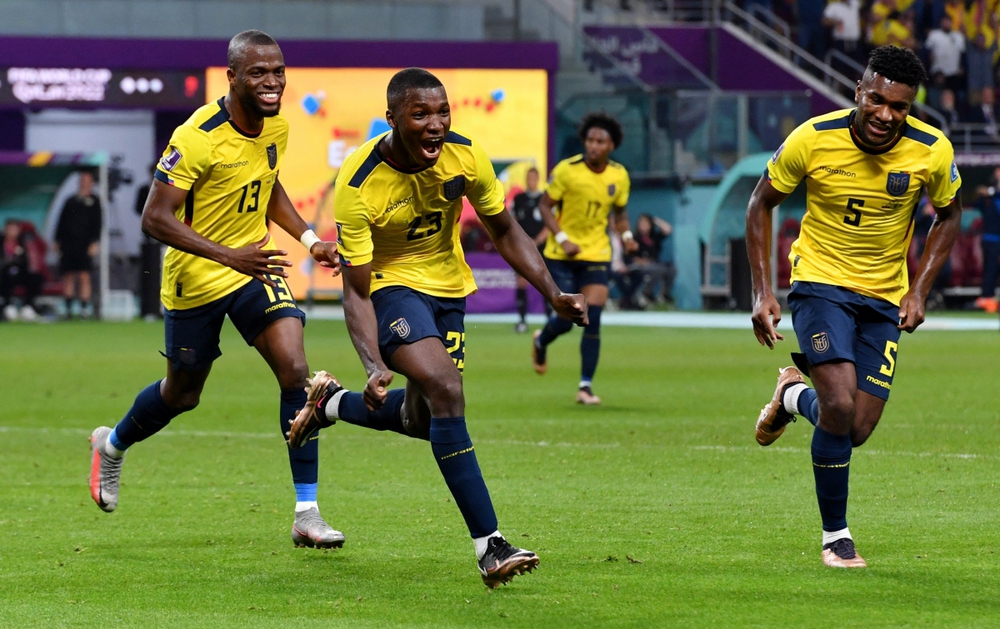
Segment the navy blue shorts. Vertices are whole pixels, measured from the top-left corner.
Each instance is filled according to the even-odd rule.
[[[556,260],[544,258],[545,263],[556,284],[563,293],[579,293],[584,286],[596,284],[605,286],[609,285],[609,263],[568,260]]]
[[[434,337],[441,339],[459,370],[464,371],[465,339],[464,319],[466,303],[465,298],[444,298],[431,296],[404,286],[391,286],[374,291],[371,296],[377,320],[379,350],[384,362],[391,367],[391,357],[400,346],[410,344],[425,338]]]
[[[279,285],[274,289],[255,279],[229,294],[219,299],[195,308],[180,310],[165,310],[165,335],[166,357],[171,360],[175,370],[198,371],[208,368],[222,353],[219,347],[220,332],[227,314],[248,345],[272,322],[285,317],[298,317],[305,326],[305,314],[298,308],[285,280],[278,276],[267,276]]]
[[[887,301],[864,296],[842,287],[810,282],[795,282],[788,297],[794,328],[801,351],[805,353],[810,366],[836,361],[849,361],[855,364],[858,389],[884,400],[888,399],[895,370],[900,331],[897,327],[899,308]]]

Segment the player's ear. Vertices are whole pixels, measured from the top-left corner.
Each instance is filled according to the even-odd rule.
[[[227,77],[230,87],[235,87],[235,72],[231,67],[226,70]]]
[[[395,130],[397,128],[392,111],[388,108],[385,115],[387,123],[391,129]]]

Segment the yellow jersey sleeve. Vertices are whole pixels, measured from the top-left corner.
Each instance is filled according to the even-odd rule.
[[[334,204],[338,235],[338,247],[342,264],[349,266],[360,266],[372,262],[374,248],[371,229],[371,214],[362,197],[359,187],[350,186],[349,182],[355,168],[342,168],[336,181],[334,197]]]
[[[546,192],[552,200],[559,202],[564,197],[567,187],[567,177],[564,175],[567,168],[567,159],[559,162],[551,172]]]
[[[475,161],[475,180],[471,190],[466,192],[466,197],[478,213],[485,216],[495,215],[505,210],[505,194],[502,185],[497,178],[491,161],[478,142],[471,145],[473,157]]]
[[[629,199],[630,191],[630,178],[626,170],[622,168],[623,172],[622,177],[617,194],[613,202],[613,207],[622,208],[626,207]]]
[[[813,137],[812,126],[809,121],[794,130],[777,150],[769,161],[767,167],[767,176],[772,186],[781,193],[790,194],[798,185],[807,174]]]
[[[211,155],[211,142],[208,134],[191,125],[186,124],[177,127],[172,135],[169,143],[157,165],[157,169],[165,174],[169,184],[183,190],[190,190],[198,179],[206,173]]]
[[[950,204],[957,194],[962,183],[959,171],[954,161],[954,150],[950,142],[945,139],[935,144],[941,146],[932,151],[932,162],[927,184],[927,194],[934,207],[942,208]]]

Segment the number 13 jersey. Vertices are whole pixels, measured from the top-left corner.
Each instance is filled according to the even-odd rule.
[[[235,126],[221,98],[215,102],[201,107],[183,124],[176,128],[154,174],[157,180],[188,192],[184,205],[176,210],[176,216],[203,237],[230,248],[238,248],[262,240],[267,232],[266,211],[287,145],[289,124],[281,115],[265,118],[262,132],[251,136]],[[164,258],[161,299],[165,307],[172,310],[190,309],[221,298],[249,282],[252,278],[211,260],[170,247]],[[265,248],[275,248],[269,243]]]
[[[437,161],[433,166],[414,172],[402,172],[389,163],[378,147],[385,134],[366,142],[346,159],[336,178],[334,204],[342,265],[350,266],[372,265],[371,292],[387,286],[405,286],[436,297],[455,298],[465,297],[477,289],[460,242],[459,222],[464,195],[480,215],[489,216],[505,211],[504,191],[496,176],[491,161],[478,143],[453,131],[447,134]]]
[[[944,208],[954,199],[961,185],[951,143],[939,130],[908,116],[893,144],[876,151],[859,143],[850,127],[856,110],[840,110],[810,119],[795,129],[768,162],[765,175],[778,192],[790,194],[802,180],[806,181],[806,211],[798,238],[791,247],[792,281],[807,281],[839,286],[898,305],[908,288],[906,257],[913,231],[913,224],[924,190],[935,207]]]

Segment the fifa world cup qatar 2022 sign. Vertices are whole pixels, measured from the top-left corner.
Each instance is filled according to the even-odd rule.
[[[0,106],[61,107],[87,107],[98,106],[164,108],[195,108],[205,101],[204,70],[188,71],[131,70],[100,68],[34,67],[0,67]]]

